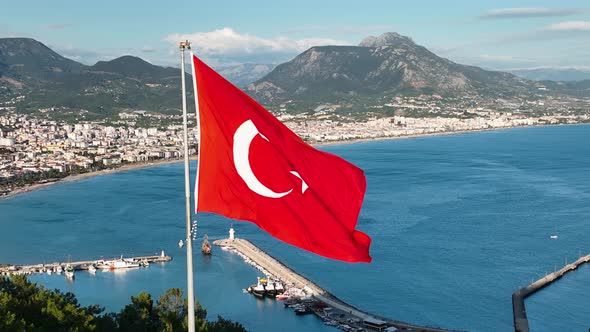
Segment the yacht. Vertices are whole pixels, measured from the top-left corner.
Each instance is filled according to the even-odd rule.
[[[253,294],[258,297],[260,298],[264,297],[265,292],[265,288],[259,277],[257,285],[251,288]],[[263,278],[262,280],[264,280]]]
[[[269,281],[264,285],[265,293],[265,295],[272,298],[275,298],[277,293],[273,282]]]
[[[110,270],[110,271],[118,269],[131,268],[139,267],[141,265],[140,264],[132,259],[124,259],[121,257],[120,259],[105,261],[104,261],[102,265],[99,266],[100,269],[106,270]]]
[[[280,281],[276,281],[274,284],[274,288],[275,288],[277,294],[280,294],[284,292],[285,290],[283,285]]]
[[[75,272],[74,271],[73,267],[69,264],[67,264],[65,270],[65,274],[66,278],[70,279],[74,279]]]

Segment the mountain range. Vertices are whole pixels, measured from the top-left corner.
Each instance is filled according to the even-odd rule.
[[[458,64],[438,56],[409,38],[395,33],[387,33],[376,37],[367,37],[357,46],[319,46],[308,49],[290,61],[277,66],[254,64],[221,67],[217,70],[259,101],[265,104],[281,103],[290,100],[310,104],[328,102],[349,102],[362,104],[368,100],[399,95],[438,94],[442,96],[477,96],[501,98],[534,94],[566,94],[587,97],[590,93],[590,81],[570,82],[534,82],[503,72],[485,70],[477,67]],[[179,69],[153,65],[137,57],[128,55],[108,61],[100,61],[90,66],[65,58],[38,41],[27,38],[0,38],[0,103],[20,95],[26,97],[13,105],[21,112],[32,112],[40,108],[64,110],[86,110],[86,119],[103,118],[125,110],[144,110],[165,113],[177,113],[180,105],[180,88]],[[191,97],[192,89],[188,83],[187,92]],[[540,93],[539,84],[547,88]]]
[[[539,93],[538,83],[524,79],[509,73],[485,70],[478,67],[459,64],[438,56],[422,46],[415,43],[411,38],[394,33],[386,33],[377,37],[367,37],[357,46],[319,46],[310,48],[290,61],[277,66],[272,72],[248,86],[247,91],[257,99],[267,103],[277,103],[287,101],[339,102],[367,96],[379,97],[396,95],[437,94],[443,96],[477,96],[501,98],[526,95]],[[559,88],[559,93],[568,93],[563,86]]]
[[[534,68],[532,69],[518,69],[510,70],[509,72],[526,79],[538,81],[545,81],[549,80],[554,81],[575,81],[590,80],[590,69],[566,68]]]
[[[2,38],[0,42],[0,97],[6,98],[16,95],[25,95],[25,101],[17,104],[18,109],[23,112],[33,111],[40,108],[83,109],[89,112],[87,119],[98,118],[114,114],[122,110],[149,110],[167,113],[176,112],[180,105],[180,88],[179,69],[153,65],[137,57],[127,55],[110,61],[100,61],[90,66],[65,58],[38,41],[27,38]]]

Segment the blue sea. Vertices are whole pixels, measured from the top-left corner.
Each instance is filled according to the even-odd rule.
[[[590,251],[590,125],[575,125],[516,129],[328,146],[321,149],[342,156],[365,170],[369,186],[357,228],[372,237],[372,264],[347,264],[316,256],[277,241],[251,224],[208,214],[199,215],[197,244],[205,233],[212,239],[226,236],[232,222],[237,236],[250,240],[342,299],[361,309],[383,316],[418,324],[473,331],[512,331],[511,294],[517,289]],[[111,311],[118,311],[139,291],[148,291],[157,297],[170,287],[184,288],[186,283],[185,254],[176,244],[185,235],[183,169],[180,163],[111,174],[53,186],[0,201],[0,262],[24,264],[137,255],[155,254],[163,250],[174,257],[173,262],[117,273],[98,272],[95,277],[79,271],[74,282],[68,283],[63,276],[38,275],[30,278],[46,286],[74,292],[83,305],[101,304]],[[218,315],[240,322],[252,331],[337,331],[311,316],[300,317],[273,300],[259,300],[242,292],[261,274],[236,256],[215,247],[211,258],[195,254],[195,284],[197,297],[213,319]],[[584,266],[526,300],[528,317],[533,331],[587,331],[590,326],[590,267]]]

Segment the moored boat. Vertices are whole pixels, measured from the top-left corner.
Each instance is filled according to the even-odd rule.
[[[66,278],[70,279],[74,279],[75,275],[75,273],[73,267],[69,264],[67,264],[65,270],[65,274]]]
[[[277,294],[280,294],[284,293],[285,290],[283,284],[279,281],[275,281],[274,283],[274,287],[276,291]]]
[[[274,283],[270,281],[266,281],[268,282],[264,285],[265,292],[265,295],[271,298],[275,298],[277,293],[274,286]]]
[[[95,274],[97,270],[95,266],[93,265],[95,264],[90,264],[88,267],[88,272],[92,274]]]
[[[262,280],[266,280],[264,279],[258,278],[257,286],[251,287],[251,290],[254,295],[260,298],[264,297],[266,291],[264,286],[262,282]]]
[[[104,261],[97,267],[103,270],[110,270],[110,271],[118,269],[135,268],[140,266],[140,264],[134,260],[132,259],[124,259],[121,257],[120,259]]]
[[[211,253],[211,246],[208,240],[208,236],[205,234],[201,249],[203,254],[208,255],[212,254]]]

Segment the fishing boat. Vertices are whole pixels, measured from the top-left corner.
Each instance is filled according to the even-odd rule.
[[[75,276],[75,273],[73,267],[69,264],[67,264],[65,270],[65,275],[67,279],[73,280]]]
[[[284,293],[285,290],[283,284],[279,281],[275,281],[274,283],[274,287],[277,294],[281,294]]]
[[[208,236],[205,234],[201,249],[203,254],[206,255],[210,255],[211,253],[211,246],[208,240]]]
[[[263,298],[265,294],[265,288],[263,282],[265,279],[258,278],[258,281],[256,286],[250,288],[252,292],[256,297]]]
[[[271,298],[275,298],[277,293],[273,283],[272,281],[268,281],[264,286],[265,291],[265,295]]]

